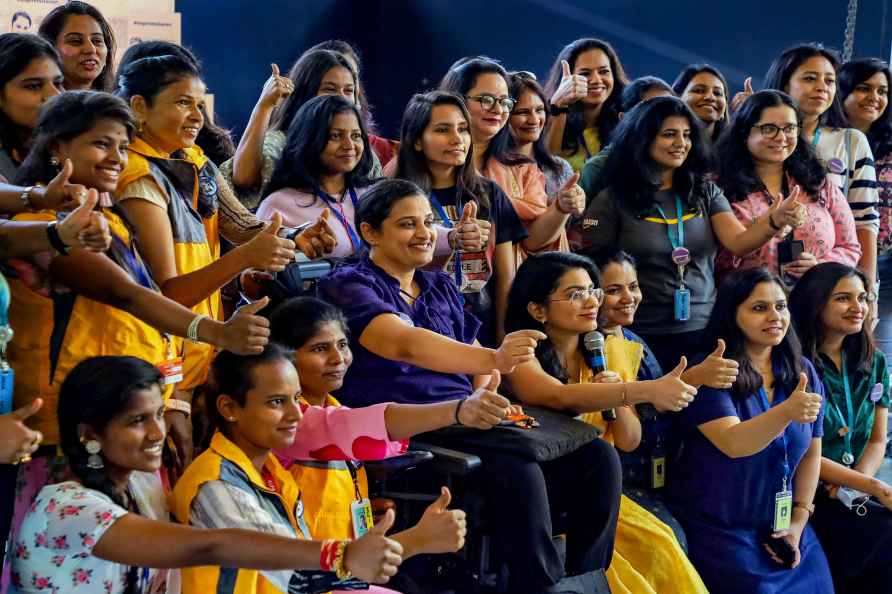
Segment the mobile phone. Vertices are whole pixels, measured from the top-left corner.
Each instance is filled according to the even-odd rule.
[[[798,260],[801,255],[805,250],[804,245],[804,241],[792,239],[788,238],[778,243],[777,247],[778,255],[778,263],[782,265]]]
[[[782,538],[773,538],[770,534],[763,538],[762,541],[782,562],[783,567],[791,568],[795,558],[795,551],[792,545],[786,540]]]

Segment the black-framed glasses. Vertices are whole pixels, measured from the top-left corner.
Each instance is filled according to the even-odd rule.
[[[597,287],[592,287],[585,289],[577,289],[573,291],[565,298],[550,299],[550,301],[570,301],[577,304],[581,304],[593,297],[597,304],[603,303],[604,297],[604,293],[602,289]]]
[[[516,103],[516,99],[509,97],[499,97],[489,94],[479,94],[481,95],[469,96],[465,96],[469,99],[479,102],[482,108],[487,111],[491,110],[497,104],[499,105],[502,111],[510,112]]]
[[[792,124],[782,127],[770,123],[768,124],[755,125],[752,127],[758,129],[763,137],[774,140],[781,131],[786,137],[791,138],[795,137],[799,134],[800,126],[797,124]]]

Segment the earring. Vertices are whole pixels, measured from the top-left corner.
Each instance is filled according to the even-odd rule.
[[[140,119],[137,123],[137,132],[138,134],[142,134],[144,130],[144,122]]]
[[[105,466],[99,453],[101,450],[101,443],[97,440],[87,440],[84,444],[85,449],[89,455],[87,463],[87,467],[96,470],[101,469]]]
[[[52,156],[50,160],[51,165],[57,168],[61,167],[61,163],[58,157],[54,156]]]

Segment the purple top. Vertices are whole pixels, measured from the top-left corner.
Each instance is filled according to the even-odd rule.
[[[400,297],[398,281],[376,265],[364,254],[358,263],[339,268],[319,283],[320,297],[342,308],[347,318],[354,360],[344,379],[343,387],[334,394],[342,403],[352,407],[367,406],[383,402],[428,403],[457,399],[468,395],[473,391],[470,379],[467,375],[436,372],[402,362],[385,359],[364,348],[358,340],[371,320],[382,314],[395,314],[407,323],[468,344],[473,342],[480,326],[479,320],[463,309],[462,300],[451,278],[439,271],[416,270],[415,279],[420,288],[420,294],[412,307]]]

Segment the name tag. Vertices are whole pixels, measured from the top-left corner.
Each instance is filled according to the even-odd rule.
[[[163,385],[169,385],[178,383],[183,380],[183,358],[172,358],[174,359],[169,359],[156,366],[162,375],[162,381]]]
[[[374,524],[372,510],[369,498],[364,498],[360,501],[353,501],[350,506],[353,530],[354,535],[354,539],[358,539],[365,535]]]
[[[791,491],[785,490],[777,493],[775,497],[775,503],[773,531],[776,532],[790,529],[793,503],[793,495]]]

